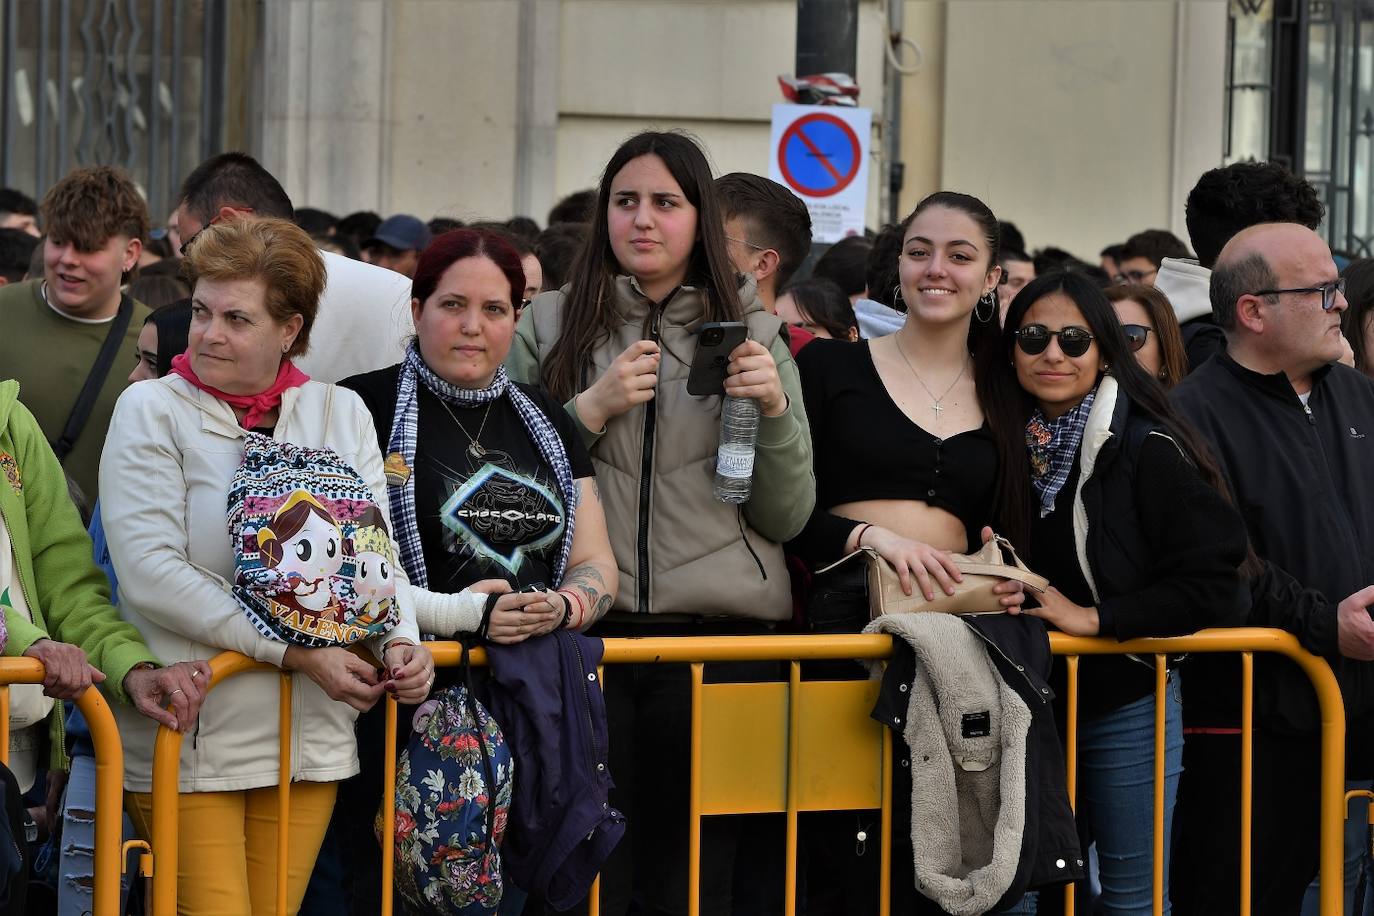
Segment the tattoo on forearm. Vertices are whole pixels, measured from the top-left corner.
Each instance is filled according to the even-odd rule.
[[[609,609],[614,599],[609,595],[603,575],[596,567],[590,564],[584,564],[574,568],[567,573],[563,581],[563,587],[573,587],[581,590],[587,597],[587,607],[599,616]]]
[[[593,597],[607,591],[604,578],[598,569],[590,564],[582,564],[568,571],[563,582],[564,587],[579,587]]]

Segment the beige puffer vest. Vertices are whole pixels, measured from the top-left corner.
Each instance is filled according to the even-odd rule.
[[[606,371],[619,354],[636,341],[657,338],[663,350],[655,399],[611,420],[591,451],[621,583],[613,611],[696,617],[730,617],[777,621],[791,617],[789,580],[781,546],[752,529],[740,508],[716,501],[713,490],[722,398],[699,398],[686,393],[686,382],[704,310],[699,290],[681,286],[660,310],[641,292],[633,279],[621,276],[615,285],[616,305],[624,320],[594,352],[587,384]],[[563,294],[543,294],[530,306],[540,366],[560,334]],[[749,286],[742,297],[751,338],[787,355],[780,320],[765,311]],[[799,460],[809,461],[809,440]]]

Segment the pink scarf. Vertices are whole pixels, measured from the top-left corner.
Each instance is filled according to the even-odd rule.
[[[204,391],[234,407],[248,410],[239,422],[242,428],[252,430],[262,417],[277,408],[281,403],[282,395],[287,389],[302,385],[310,379],[288,359],[283,359],[275,380],[269,388],[262,392],[251,395],[236,395],[227,393],[203,383],[194,372],[187,356],[184,352],[172,359],[171,372],[185,379],[200,390]]]

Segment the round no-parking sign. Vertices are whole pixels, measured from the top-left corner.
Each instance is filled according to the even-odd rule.
[[[812,197],[830,197],[848,188],[858,173],[863,160],[862,146],[856,133],[844,120],[830,113],[817,112],[805,115],[792,122],[785,130],[777,148],[778,167],[788,184],[799,193]]]
[[[773,107],[769,177],[791,189],[806,205],[812,221],[813,241],[834,242],[846,236],[863,232],[865,224],[865,211],[869,196],[868,160],[872,123],[870,110],[857,108],[805,106],[780,104]]]

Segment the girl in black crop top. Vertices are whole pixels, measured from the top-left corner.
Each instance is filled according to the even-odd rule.
[[[835,561],[861,546],[872,547],[894,567],[908,593],[917,588],[930,599],[938,588],[951,594],[959,575],[949,555],[977,549],[994,523],[1009,453],[1021,460],[1020,429],[1011,406],[988,403],[986,377],[997,346],[998,222],[981,200],[942,191],[923,200],[903,225],[903,246],[899,259],[899,303],[907,308],[906,324],[893,335],[857,344],[817,340],[797,356],[814,446],[818,504],[805,529],[791,546],[813,570]],[[911,507],[909,525],[891,522],[907,511],[902,505],[919,503],[947,514],[949,519]],[[873,501],[892,502],[868,519],[853,510]],[[1008,584],[1004,602],[1009,608],[1021,604],[1020,586]],[[902,531],[877,524],[879,516]]]
[[[985,393],[999,343],[996,302],[998,221],[982,202],[964,195],[940,192],[925,199],[905,222],[898,267],[900,304],[908,310],[904,326],[891,336],[857,343],[816,339],[797,354],[807,415],[810,419],[817,488],[816,507],[801,535],[789,545],[814,571],[863,546],[872,547],[897,570],[909,595],[918,587],[929,599],[959,576],[949,556],[980,544],[990,524],[1015,541],[1020,532],[1003,527],[998,510],[1005,504],[1007,455],[1024,464],[1021,427],[1012,402],[997,404]],[[876,902],[853,897],[876,885],[876,875],[864,871],[877,857],[855,857],[854,822],[837,813],[836,820],[810,828],[804,839],[812,860],[823,864],[807,888],[844,887],[845,899],[828,899],[811,890],[806,912],[818,916],[878,911]],[[915,887],[908,830],[895,829],[892,838],[892,912],[923,912]],[[823,614],[843,618],[848,602],[832,598],[817,582],[817,617],[807,623],[821,632],[853,621],[820,619]],[[894,799],[911,798],[907,772],[897,767]],[[1019,584],[998,586],[1009,609],[1023,601]],[[845,672],[829,668],[817,676],[844,676]],[[896,811],[894,825],[911,819]],[[902,531],[875,524],[881,519]]]

